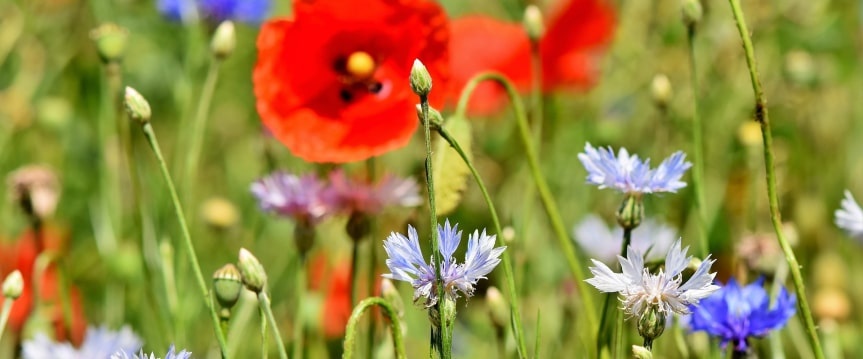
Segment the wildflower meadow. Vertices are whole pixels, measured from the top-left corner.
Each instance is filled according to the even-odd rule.
[[[0,193],[0,358],[46,359],[331,358],[784,358],[818,359],[863,358],[863,281],[854,274],[863,272],[863,163],[856,155],[863,147],[863,1],[795,0],[754,1],[658,0],[5,0],[0,3],[0,174],[6,186]]]

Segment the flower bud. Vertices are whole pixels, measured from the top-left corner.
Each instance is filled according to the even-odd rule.
[[[429,105],[428,110],[428,114],[431,125],[441,125],[443,122],[443,118],[440,112]],[[417,104],[416,107],[417,116],[421,123],[423,122],[423,118],[422,107],[420,104]]]
[[[211,53],[218,59],[224,59],[231,55],[235,48],[236,44],[235,26],[232,21],[226,20],[219,24],[214,33],[211,42]]]
[[[501,237],[504,243],[512,243],[515,241],[516,237],[516,233],[515,229],[511,226],[507,226],[502,229]]]
[[[618,210],[616,215],[618,223],[625,229],[634,229],[640,224],[644,216],[644,209],[640,194],[627,194],[624,200]]]
[[[640,316],[637,324],[637,328],[639,333],[645,341],[645,347],[649,348],[652,341],[660,336],[664,331],[666,323],[666,317],[665,313],[661,312],[659,307],[651,304]]]
[[[7,184],[9,191],[9,197],[20,206],[23,211],[29,216],[37,220],[44,220],[53,216],[59,200],[60,194],[59,182],[53,170],[46,166],[36,165],[27,165],[16,170],[8,175],[7,180]]]
[[[2,289],[3,297],[8,298],[14,300],[20,297],[23,291],[24,285],[23,276],[19,270],[15,270],[6,277],[2,285]]]
[[[652,354],[650,350],[642,346],[632,345],[632,350],[633,354],[636,359],[651,359],[653,358]]]
[[[487,289],[486,296],[486,302],[488,306],[491,321],[495,328],[498,335],[502,335],[508,324],[509,318],[509,309],[507,304],[501,293],[497,288],[492,286]]]
[[[144,97],[134,89],[130,87],[126,87],[125,92],[125,107],[127,113],[131,119],[138,121],[142,124],[149,122],[151,115],[150,105]]]
[[[698,24],[701,20],[703,15],[703,9],[700,0],[682,0],[681,5],[681,9],[682,17],[684,24],[688,27],[693,27]]]
[[[119,62],[122,58],[127,44],[128,32],[127,30],[113,23],[105,23],[90,31],[90,37],[94,42],[101,60],[105,63],[110,63]]]
[[[535,42],[541,39],[545,31],[542,14],[539,8],[535,5],[531,4],[526,7],[523,19],[523,26],[529,38]]]
[[[451,328],[453,327],[456,320],[456,300],[452,299],[445,295],[440,305],[441,311],[441,325]]]
[[[243,287],[242,277],[238,269],[235,265],[228,263],[213,273],[213,285],[215,296],[221,307],[231,309],[236,303]]]
[[[351,214],[346,225],[346,231],[351,239],[356,243],[358,243],[368,235],[371,229],[371,223],[369,217],[362,212],[354,211]]]
[[[263,267],[256,257],[244,248],[241,248],[239,253],[238,268],[241,274],[242,281],[246,288],[256,293],[260,293],[266,285],[267,279],[266,273]]]
[[[417,95],[422,97],[428,95],[432,88],[432,79],[427,69],[419,59],[415,59],[410,74],[410,85],[413,92]]]
[[[233,203],[226,199],[219,197],[213,197],[206,200],[202,205],[201,215],[205,223],[215,229],[222,230],[226,230],[234,226],[239,220],[239,215],[237,210]]]
[[[669,78],[664,74],[658,74],[653,77],[651,84],[651,96],[656,106],[660,108],[666,108],[670,102],[672,97],[672,87]]]

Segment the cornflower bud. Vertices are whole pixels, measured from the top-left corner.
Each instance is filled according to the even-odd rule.
[[[662,108],[666,108],[668,105],[672,97],[672,87],[669,78],[664,74],[658,74],[653,77],[651,84],[651,95],[653,100],[657,107]]]
[[[635,358],[640,359],[651,359],[653,358],[652,354],[650,350],[642,346],[633,345],[632,347],[632,351]]]
[[[649,349],[651,347],[651,343],[664,332],[666,321],[666,315],[660,311],[658,306],[652,305],[646,309],[639,319],[637,324],[637,328],[645,343],[645,347]]]
[[[213,35],[210,46],[212,54],[218,59],[223,60],[232,54],[236,45],[235,27],[232,21],[226,20],[219,24]]]
[[[640,224],[644,216],[644,209],[640,194],[627,194],[616,214],[618,223],[625,229],[634,229]]]
[[[246,288],[256,293],[260,293],[266,285],[267,279],[266,273],[263,267],[256,257],[244,248],[241,248],[239,253],[238,268],[242,278],[243,283]]]
[[[124,102],[126,111],[130,118],[139,122],[142,124],[149,122],[151,115],[151,109],[149,104],[145,98],[141,94],[131,87],[126,87],[125,92],[125,100]]]
[[[119,62],[122,58],[127,44],[128,32],[127,30],[113,23],[105,23],[90,31],[90,37],[94,42],[101,60],[105,63],[112,63]]]
[[[535,5],[531,4],[526,7],[523,19],[523,26],[529,38],[535,42],[541,39],[545,31],[542,14],[539,8]]]
[[[2,285],[2,289],[3,297],[8,298],[14,300],[20,297],[23,291],[24,283],[22,275],[19,270],[15,270],[6,277]]]
[[[413,92],[419,96],[427,96],[430,92],[432,88],[432,79],[427,69],[419,59],[415,59],[410,74],[410,85]]]
[[[220,305],[224,308],[230,309],[235,305],[239,298],[243,285],[241,273],[235,265],[228,263],[213,273],[213,285],[215,296]]]
[[[681,5],[681,9],[682,17],[684,24],[688,27],[692,28],[699,23],[703,15],[703,9],[700,0],[682,0]]]

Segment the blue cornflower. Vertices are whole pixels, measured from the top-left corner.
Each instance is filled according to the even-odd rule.
[[[262,22],[265,18],[270,6],[270,0],[159,0],[157,5],[160,12],[170,19],[177,20],[186,20],[200,17],[211,20],[217,23],[226,20],[235,20],[247,23],[257,24]]]
[[[133,352],[139,349],[142,344],[140,338],[136,336],[128,326],[126,326],[115,332],[103,327],[97,328],[89,327],[83,342],[79,348],[75,348],[68,342],[59,343],[54,342],[42,333],[37,334],[33,340],[24,342],[22,353],[23,359],[42,359],[46,358],[59,359],[81,359],[110,358],[112,354],[121,350]]]
[[[493,270],[500,261],[500,256],[506,247],[494,247],[496,237],[487,235],[484,229],[482,233],[477,230],[469,236],[464,264],[457,264],[452,256],[460,244],[462,232],[458,230],[458,225],[452,226],[447,220],[444,226],[438,225],[438,235],[439,251],[442,256],[441,278],[447,298],[454,301],[459,297],[459,291],[468,297],[473,295],[475,284]],[[418,235],[415,229],[408,225],[408,238],[394,231],[383,243],[388,256],[386,263],[391,273],[382,275],[386,278],[410,282],[415,290],[414,303],[424,297],[426,307],[434,306],[438,301],[438,292],[436,284],[436,268],[434,263],[426,263],[419,245]]]
[[[191,358],[191,352],[184,350],[176,352],[173,343],[169,348],[166,354],[162,357],[158,357],[152,352],[148,355],[141,350],[139,353],[131,356],[125,351],[121,350],[115,353],[111,357],[111,359],[187,359]]]
[[[291,217],[304,224],[316,224],[330,213],[323,197],[325,185],[313,175],[298,176],[283,172],[276,172],[255,182],[251,186],[251,192],[257,198],[259,205],[263,211]]]
[[[853,237],[860,239],[863,239],[863,211],[854,198],[850,191],[846,190],[844,194],[846,195],[841,202],[841,208],[835,211],[835,222],[837,226],[846,231]]]
[[[762,286],[763,278],[751,284],[741,288],[732,277],[728,283],[713,295],[701,301],[699,306],[691,306],[692,314],[690,320],[690,328],[694,331],[705,331],[709,334],[720,338],[724,349],[729,342],[733,345],[735,351],[744,352],[748,349],[748,337],[764,337],[768,332],[781,328],[796,312],[796,297],[782,288],[771,309],[769,296]]]
[[[643,161],[636,155],[630,155],[624,147],[620,149],[616,157],[611,148],[594,148],[587,142],[584,153],[579,153],[578,157],[588,172],[587,183],[598,185],[600,189],[613,188],[628,194],[641,193],[674,192],[687,185],[680,180],[685,171],[691,167],[691,163],[685,161],[685,153],[678,151],[666,159],[655,169],[650,169],[649,158]]]

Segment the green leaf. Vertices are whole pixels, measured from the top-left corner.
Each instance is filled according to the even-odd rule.
[[[441,216],[451,213],[459,204],[462,198],[462,194],[467,186],[470,170],[456,150],[452,148],[448,142],[439,136],[435,144],[433,156],[433,177],[435,185],[435,195],[437,216]],[[471,157],[472,140],[470,123],[463,117],[453,117],[445,121],[444,127],[459,144],[467,156]]]

